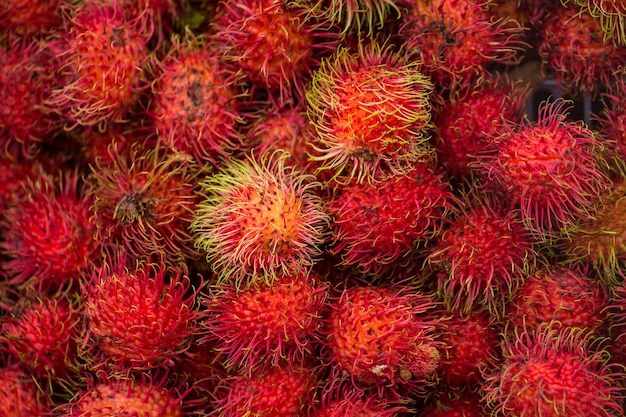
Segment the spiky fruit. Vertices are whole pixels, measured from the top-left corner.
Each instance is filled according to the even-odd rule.
[[[319,185],[312,175],[305,174],[285,164],[289,154],[280,151],[257,158],[250,156],[242,160],[230,160],[222,170],[208,177],[201,184],[206,195],[198,205],[195,218],[191,225],[196,241],[196,247],[207,253],[207,260],[222,282],[231,279],[237,282],[243,279],[255,280],[262,279],[270,280],[278,274],[297,274],[305,272],[321,253],[320,245],[324,242],[329,221],[328,215],[323,211],[322,201],[315,193]]]
[[[242,288],[231,285],[214,288],[209,297],[205,302],[207,318],[202,322],[209,333],[206,338],[212,340],[216,350],[226,355],[225,366],[241,368],[245,371],[250,371],[270,363],[275,364],[284,358],[297,363],[313,353],[312,337],[319,326],[321,311],[327,296],[326,286],[318,284],[319,277],[305,272],[291,276],[287,275],[280,276],[270,284],[263,282],[251,283]]]
[[[196,180],[200,172],[198,165],[186,156],[178,153],[165,153],[161,147],[146,150],[144,146],[133,146],[130,151],[113,147],[109,148],[112,165],[108,165],[106,160],[97,160],[91,168],[91,173],[87,179],[88,186],[87,193],[94,201],[92,208],[96,238],[110,246],[121,245],[135,257],[144,259],[155,254],[164,254],[167,260],[174,261],[186,258],[196,258],[200,255],[194,250],[192,238],[188,231],[198,199]]]
[[[444,166],[448,173],[454,178],[461,179],[468,177],[470,173],[476,170],[470,167],[477,155],[489,144],[492,137],[497,136],[503,128],[503,122],[518,123],[522,121],[522,115],[525,108],[526,89],[520,82],[513,82],[502,76],[486,76],[474,83],[462,83],[447,93],[433,94],[433,123],[435,127],[433,137],[434,146],[437,151],[437,161]]]
[[[0,329],[0,341],[4,342],[7,352],[24,366],[39,377],[63,378],[69,374],[72,364],[76,362],[76,341],[80,317],[76,300],[70,300],[66,294],[36,297],[32,299],[23,297],[12,308],[9,315],[2,319]]]
[[[215,409],[214,415],[220,417],[238,417],[242,416],[257,417],[281,417],[286,416],[301,417],[305,416],[313,396],[313,391],[317,382],[316,374],[310,366],[286,362],[278,365],[272,366],[263,371],[250,376],[234,375],[226,378],[217,389],[214,403]]]
[[[431,299],[416,289],[408,286],[397,287],[351,286],[344,290],[338,298],[331,299],[329,304],[330,310],[325,318],[322,333],[326,359],[338,373],[343,373],[347,378],[359,384],[381,388],[397,389],[402,386],[410,386],[419,390],[430,383],[438,366],[440,354],[437,343],[434,339],[435,320],[430,311],[435,305]]]
[[[82,355],[94,370],[108,365],[115,371],[126,369],[143,369],[172,365],[174,356],[188,348],[192,336],[197,330],[197,312],[193,302],[195,294],[190,287],[190,280],[184,267],[177,268],[167,267],[162,262],[154,263],[145,262],[134,264],[122,256],[107,260],[102,267],[98,268],[83,289],[85,307],[86,331]]]
[[[120,2],[109,2],[91,1],[81,5],[68,8],[63,39],[58,42],[54,52],[63,58],[59,72],[64,81],[59,88],[55,88],[47,104],[56,110],[66,122],[69,129],[79,126],[103,126],[111,122],[121,122],[126,120],[129,108],[135,104],[142,88],[147,87],[144,67],[148,58],[148,50],[147,46],[149,35],[146,31],[143,16],[129,18]]]
[[[424,64],[424,72],[431,76],[438,85],[447,85],[474,77],[485,75],[489,65],[496,63],[509,65],[517,63],[521,56],[520,52],[527,47],[522,40],[523,28],[516,21],[509,19],[495,19],[489,7],[490,0],[466,0],[458,1],[432,0],[408,0],[406,13],[403,14],[404,24],[400,31],[408,46]]]
[[[512,298],[507,308],[507,318],[510,326],[530,329],[534,329],[542,323],[556,321],[562,326],[577,328],[583,328],[600,333],[605,319],[605,312],[608,302],[608,289],[605,284],[596,278],[590,278],[581,272],[568,268],[551,266],[538,269],[527,276]]]
[[[226,69],[214,51],[215,46],[210,44],[205,37],[195,37],[188,32],[183,39],[174,38],[172,47],[166,57],[157,63],[159,71],[152,89],[154,97],[151,103],[150,115],[153,120],[156,131],[165,145],[177,151],[191,155],[200,163],[209,162],[216,163],[220,157],[225,157],[242,145],[242,141],[236,127],[243,122],[240,115],[241,104],[239,100],[244,94],[239,88],[241,81],[237,74]]]
[[[567,256],[566,264],[577,264],[590,265],[602,279],[610,283],[620,282],[626,270],[624,267],[626,259],[626,229],[624,221],[626,217],[626,183],[622,180],[617,180],[603,190],[601,198],[592,217],[579,219],[568,231],[570,239],[562,241],[562,245]]]
[[[600,192],[606,185],[606,178],[601,169],[598,154],[602,146],[594,132],[581,122],[567,121],[567,114],[572,107],[567,100],[558,99],[551,102],[544,103],[540,106],[538,121],[534,124],[507,124],[505,132],[495,139],[495,151],[488,150],[480,159],[480,163],[488,177],[504,189],[508,199],[519,206],[523,223],[540,239],[551,239],[572,223],[575,218],[589,218],[591,208],[597,202]]]
[[[281,104],[293,102],[304,90],[304,85],[311,73],[319,64],[320,55],[335,48],[336,42],[329,41],[329,33],[322,29],[316,20],[307,15],[307,10],[284,1],[276,0],[223,0],[218,4],[213,29],[215,35],[216,49],[222,53],[224,60],[232,65],[234,70],[242,71],[249,82],[269,90],[271,97],[275,97]]]
[[[553,417],[562,416],[575,417],[623,415],[621,387],[616,384],[616,377],[608,366],[608,352],[599,349],[590,332],[577,329],[551,327],[549,322],[534,330],[526,329],[515,333],[511,339],[504,339],[503,344],[504,363],[489,375],[483,389],[485,402],[494,408],[494,416],[514,416],[525,417],[538,416]]]
[[[567,95],[581,91],[594,94],[600,91],[610,84],[615,69],[621,65],[626,58],[626,47],[605,41],[599,21],[586,11],[574,6],[556,8],[550,13],[541,27],[542,37],[538,50],[541,57],[544,71],[553,71],[558,86]]]
[[[499,357],[500,332],[496,320],[484,310],[474,310],[465,316],[455,313],[446,316],[445,328],[440,337],[445,346],[441,351],[441,356],[439,372],[447,385],[455,387],[474,387],[482,381],[482,375],[489,367],[494,365]]]
[[[623,176],[622,173],[626,171],[626,81],[620,77],[615,77],[614,82],[607,86],[607,91],[601,95],[601,101],[602,109],[597,113],[592,115],[592,121],[600,136],[604,140],[605,148],[604,153],[611,169],[616,175],[619,183]]]
[[[484,411],[481,406],[479,400],[472,393],[467,391],[459,392],[447,392],[445,391],[440,393],[433,404],[425,408],[419,415],[419,417],[487,417],[491,414]]]
[[[452,310],[459,310],[465,314],[477,305],[481,305],[497,316],[502,315],[505,304],[523,278],[523,274],[535,261],[534,241],[523,225],[519,211],[511,208],[510,204],[501,200],[497,201],[495,196],[471,196],[465,210],[459,212],[444,228],[427,259],[435,270],[438,293],[443,297],[445,305]]]
[[[133,380],[124,378],[119,380],[111,380],[94,383],[92,387],[78,393],[72,401],[63,407],[66,417],[108,417],[113,416],[128,417],[132,416],[153,417],[183,417],[184,413],[181,404],[182,398],[172,390],[158,384],[147,381]]]
[[[35,178],[26,180],[23,184],[23,190],[19,193],[22,197],[13,203],[5,213],[2,223],[4,231],[3,239],[0,243],[0,249],[7,258],[2,265],[9,275],[10,282],[17,285],[32,285],[38,288],[54,289],[78,279],[83,272],[87,270],[92,259],[98,252],[99,244],[93,237],[94,228],[90,221],[89,209],[92,199],[83,192],[84,187],[79,182],[79,175],[75,170],[56,177],[43,172]]]
[[[5,149],[18,144],[26,155],[35,154],[37,146],[44,142],[49,141],[51,136],[55,133],[58,124],[45,102],[51,96],[54,83],[50,52],[45,41],[10,38],[6,50],[0,45],[0,148]]]
[[[333,388],[329,391],[323,391],[319,405],[313,409],[309,415],[311,417],[397,417],[408,411],[405,407],[383,396],[378,396],[373,394],[361,392],[346,384],[344,384],[339,387]]]
[[[31,376],[21,368],[13,364],[0,368],[0,415],[4,416],[25,417],[40,417],[50,415],[46,399]]]
[[[341,28],[341,35],[344,36],[350,34],[365,34],[369,36],[375,32],[383,29],[388,16],[395,14],[400,15],[400,10],[396,0],[296,0],[296,3],[306,8],[309,13],[326,22],[330,28],[335,25]]]
[[[592,17],[598,20],[603,32],[605,41],[611,40],[615,43],[622,45],[626,45],[626,6],[622,1],[608,0],[564,0],[563,3],[566,4],[573,3],[581,8],[583,12],[588,12]]]
[[[429,126],[431,111],[429,98],[433,87],[429,79],[420,72],[420,63],[406,59],[391,46],[371,42],[356,52],[342,46],[316,70],[306,94],[308,115],[314,127],[310,140],[318,153],[311,158],[322,164],[318,171],[330,170],[333,177],[346,176],[358,181],[379,179],[393,172],[402,172],[405,165],[418,160],[430,159],[432,151],[427,144],[428,136],[424,130]]]
[[[56,28],[60,27],[62,23],[62,14],[61,9],[66,0],[8,0],[0,3],[0,26],[5,31],[17,34],[24,37],[51,32]]]
[[[355,178],[345,186],[339,186],[335,193],[327,202],[326,209],[333,219],[331,225],[335,238],[330,252],[341,255],[342,265],[355,266],[362,272],[379,276],[386,266],[412,251],[427,244],[439,231],[440,225],[451,206],[452,195],[450,185],[427,163],[416,163],[403,174],[394,175],[376,183],[358,183]]]

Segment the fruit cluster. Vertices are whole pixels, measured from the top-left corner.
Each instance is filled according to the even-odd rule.
[[[0,6],[0,416],[283,417],[405,416],[524,417],[623,417],[626,397],[626,110],[626,9],[618,1],[594,0],[4,0]],[[562,95],[542,101],[530,115],[535,90],[545,78],[554,81]],[[596,105],[586,122],[577,120],[572,110],[581,98]]]

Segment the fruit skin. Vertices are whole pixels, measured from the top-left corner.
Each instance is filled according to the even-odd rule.
[[[397,417],[408,412],[407,408],[398,402],[384,396],[380,396],[370,392],[365,393],[355,389],[349,384],[344,383],[336,387],[333,387],[323,390],[319,404],[314,405],[307,417]]]
[[[16,34],[25,38],[51,32],[62,25],[62,7],[68,1],[64,0],[5,0],[0,5],[0,26],[5,32]]]
[[[381,275],[387,265],[392,263],[411,252],[428,244],[440,231],[440,226],[444,218],[452,208],[452,198],[451,188],[442,176],[428,163],[414,163],[405,173],[391,176],[377,183],[358,183],[354,178],[348,184],[336,187],[334,195],[327,199],[326,210],[332,217],[333,242],[330,251],[341,256],[341,266],[356,266],[360,272],[377,276]]]
[[[196,37],[188,31],[182,38],[173,37],[172,46],[165,58],[156,62],[155,66],[158,70],[152,88],[153,98],[148,115],[153,121],[158,136],[166,146],[191,156],[199,163],[217,164],[220,158],[226,157],[243,145],[241,136],[236,129],[244,122],[241,116],[242,106],[241,100],[245,95],[241,87],[242,81],[239,75],[226,69],[215,53],[216,46],[204,36]]]
[[[473,307],[480,305],[485,307],[496,317],[502,316],[506,303],[523,278],[523,273],[534,265],[537,259],[535,241],[523,225],[522,215],[504,199],[500,199],[497,194],[479,192],[465,196],[466,206],[447,221],[426,260],[434,268],[438,295],[443,297],[443,304],[452,311],[459,311],[464,314],[469,312]]]
[[[550,265],[531,272],[517,290],[508,304],[506,318],[510,327],[516,327],[530,329],[536,328],[542,323],[553,321],[558,322],[560,326],[586,329],[600,334],[604,328],[604,323],[606,316],[605,310],[608,304],[609,291],[605,283],[580,271],[559,266]]]
[[[203,301],[207,309],[202,324],[207,330],[207,336],[202,340],[209,340],[218,352],[226,356],[221,361],[228,368],[237,368],[242,372],[251,372],[268,364],[277,364],[285,358],[294,363],[302,363],[306,357],[314,354],[313,336],[320,325],[321,312],[327,298],[327,286],[319,283],[320,279],[316,274],[305,272],[300,274],[279,276],[270,284],[263,282],[255,282],[239,287],[232,285],[213,287],[210,295]]]
[[[331,298],[327,315],[323,320],[323,327],[321,333],[325,360],[332,368],[332,374],[338,379],[344,377],[352,381],[356,389],[371,387],[383,390],[399,391],[403,387],[410,387],[418,391],[432,383],[434,374],[439,364],[440,354],[438,343],[434,337],[437,321],[430,311],[435,305],[429,297],[410,286],[382,287],[357,285],[346,288],[338,298]]]
[[[607,178],[601,168],[601,159],[599,152],[603,145],[594,132],[581,122],[567,121],[567,113],[572,107],[568,100],[558,99],[551,102],[545,102],[540,106],[538,120],[535,124],[507,125],[506,131],[495,140],[496,150],[488,150],[480,157],[479,164],[488,178],[503,189],[508,199],[519,206],[524,224],[539,239],[551,241],[577,218],[590,218],[593,205],[597,203],[599,195],[607,183]]]
[[[0,329],[0,341],[6,346],[5,350],[25,367],[38,377],[56,379],[65,377],[70,374],[75,363],[77,350],[76,341],[79,333],[80,313],[80,306],[76,298],[70,299],[67,294],[56,294],[51,296],[22,296],[12,308],[9,315],[2,319]]]
[[[138,143],[129,150],[113,146],[109,148],[110,158],[96,160],[87,179],[87,193],[93,200],[91,221],[95,226],[95,236],[98,241],[105,242],[107,247],[121,247],[137,258],[144,259],[156,254],[165,256],[166,261],[175,263],[182,259],[197,259],[201,255],[194,249],[192,237],[188,230],[199,198],[198,192],[197,179],[202,172],[196,163],[187,156],[179,153],[167,153],[160,145],[150,150]]]
[[[94,239],[94,228],[90,221],[89,209],[93,200],[85,192],[77,171],[69,171],[55,176],[42,172],[34,178],[27,178],[22,185],[23,190],[19,192],[20,198],[12,203],[5,213],[1,226],[4,231],[3,239],[0,243],[0,249],[7,258],[1,264],[8,274],[11,285],[32,286],[38,289],[48,289],[52,291],[66,285],[79,278],[90,266],[90,262],[100,249],[98,241]]]
[[[593,333],[580,329],[562,328],[554,323],[544,323],[534,330],[520,329],[510,338],[504,339],[502,345],[504,361],[501,367],[496,369],[486,377],[487,381],[483,388],[485,402],[494,408],[494,416],[511,416],[528,417],[541,415],[548,417],[565,416],[572,417],[595,416],[612,416],[623,415],[622,405],[623,395],[616,379],[618,375],[609,369],[607,352],[598,348],[598,339],[594,339]]]
[[[444,389],[436,398],[435,402],[430,405],[419,414],[419,417],[489,417],[490,413],[485,412],[482,408],[476,394],[468,390],[462,391],[458,391],[452,390],[448,391]]]
[[[569,6],[555,8],[547,17],[541,28],[542,37],[538,50],[542,60],[543,70],[547,72],[553,72],[559,89],[565,94],[571,95],[580,92],[585,92],[595,95],[611,83],[615,71],[626,59],[626,47],[618,45],[604,39],[600,21],[592,16],[588,11],[569,4]]]
[[[204,195],[198,205],[191,227],[198,249],[205,252],[209,263],[221,282],[234,281],[272,280],[279,274],[297,274],[308,270],[321,253],[321,245],[326,239],[329,217],[324,211],[322,199],[315,193],[320,185],[312,175],[303,173],[286,164],[289,153],[279,151],[256,158],[253,153],[242,160],[232,159],[226,163],[224,169],[209,176],[201,183]]]
[[[193,289],[185,266],[169,267],[163,262],[140,262],[134,263],[124,253],[107,258],[101,267],[95,270],[88,283],[83,285],[82,292],[84,297],[86,328],[80,354],[91,369],[108,368],[113,374],[131,369],[140,370],[172,365],[174,357],[188,348],[192,337],[197,331],[197,312],[194,300],[198,290]]]
[[[182,399],[175,391],[167,388],[163,382],[153,382],[149,380],[136,380],[129,377],[123,377],[117,380],[111,379],[106,379],[89,382],[89,387],[76,394],[72,401],[62,406],[65,417],[97,417],[120,416],[165,417],[183,417],[184,413],[181,403]]]
[[[143,15],[131,18],[127,16],[121,2],[110,2],[92,1],[80,6],[67,7],[63,35],[52,48],[54,54],[62,57],[62,64],[58,71],[62,81],[59,88],[54,89],[46,104],[55,109],[64,120],[68,130],[81,126],[97,126],[101,128],[111,122],[122,122],[127,120],[127,112],[138,100],[140,91],[148,87],[143,67],[147,64],[149,34],[146,29],[146,23]]]
[[[25,417],[32,417],[47,416],[51,415],[48,405],[48,400],[44,395],[30,375],[25,370],[13,363],[9,363],[0,368],[0,415],[4,416]]]
[[[561,0],[564,5],[574,4],[580,7],[582,11],[587,12],[594,18],[599,20],[600,26],[604,34],[604,41],[610,40],[619,45],[626,45],[626,8],[622,2],[609,0]]]
[[[403,168],[413,162],[432,159],[432,150],[427,143],[429,138],[425,130],[430,126],[431,108],[429,99],[433,86],[428,77],[421,73],[419,62],[407,60],[401,50],[395,50],[393,46],[372,41],[364,46],[360,44],[358,53],[342,46],[331,56],[323,60],[319,69],[315,71],[306,94],[308,116],[314,128],[309,139],[318,153],[310,158],[321,163],[318,173],[329,171],[333,179],[343,176],[342,182],[355,178],[358,182],[379,180],[391,174],[404,172]]]
[[[217,417],[280,417],[284,416],[303,417],[312,399],[317,381],[316,371],[308,365],[299,365],[288,361],[271,367],[253,375],[233,375],[224,379],[216,391],[214,404],[215,410],[209,415]]]

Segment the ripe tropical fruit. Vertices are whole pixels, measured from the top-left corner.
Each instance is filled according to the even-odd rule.
[[[62,8],[65,3],[70,3],[65,0],[5,0],[0,5],[0,26],[4,31],[27,38],[34,35],[47,34],[62,26]]]
[[[431,298],[411,286],[383,287],[357,285],[346,288],[338,297],[330,299],[328,313],[323,320],[323,327],[320,331],[327,361],[331,364],[333,377],[337,378],[341,375],[356,384],[355,388],[364,387],[398,390],[407,386],[419,390],[432,383],[435,372],[439,364],[440,354],[438,343],[435,339],[436,319],[431,310],[435,305]]]
[[[309,415],[311,417],[397,417],[403,415],[409,410],[399,402],[385,396],[381,396],[370,392],[363,392],[355,389],[349,384],[344,383],[334,387],[330,382],[330,388],[323,390],[320,401],[314,406]]]
[[[451,188],[441,174],[437,172],[431,164],[416,162],[404,173],[394,175],[375,183],[359,182],[355,179],[344,185],[338,185],[332,195],[327,199],[326,209],[332,218],[333,241],[330,249],[331,253],[341,256],[341,266],[354,266],[363,273],[379,276],[387,266],[413,251],[427,245],[439,232],[444,218],[452,207],[452,195]]]
[[[332,177],[356,178],[358,182],[377,180],[394,173],[403,172],[406,165],[418,160],[432,159],[432,150],[427,144],[429,137],[425,131],[430,122],[431,110],[429,97],[433,87],[428,77],[422,74],[419,63],[408,59],[391,45],[374,42],[364,45],[360,44],[358,52],[342,46],[331,56],[323,60],[319,69],[314,72],[312,80],[306,93],[307,111],[313,127],[310,139],[317,153],[311,157],[320,163],[319,172],[329,170]]]
[[[319,184],[312,175],[303,173],[285,163],[290,154],[280,151],[257,157],[250,155],[242,160],[230,159],[223,169],[207,177],[201,184],[205,195],[199,203],[191,226],[196,242],[196,247],[207,254],[207,260],[220,281],[271,280],[279,274],[291,275],[306,272],[321,253],[321,245],[325,240],[330,217],[324,212],[321,198],[316,193]]]
[[[567,5],[572,3],[580,7],[583,11],[587,12],[596,19],[598,19],[604,35],[605,40],[609,40],[621,45],[626,45],[626,6],[622,1],[606,0],[565,0],[563,3]]]
[[[504,338],[502,346],[504,360],[501,367],[495,368],[487,377],[487,381],[483,388],[485,402],[494,408],[495,416],[514,416],[527,417],[533,416],[560,417],[616,416],[623,415],[622,402],[623,398],[622,389],[617,382],[617,375],[608,365],[608,357],[607,352],[599,348],[593,333],[583,329],[562,328],[551,323],[545,323],[534,329],[518,329],[511,338]]]
[[[49,416],[51,413],[49,409],[49,401],[37,385],[31,375],[22,368],[15,364],[8,364],[0,367],[0,415],[4,416],[25,417],[38,417]]]
[[[602,170],[599,153],[602,147],[601,141],[592,130],[583,123],[568,120],[567,115],[572,106],[567,100],[559,99],[541,104],[538,119],[535,124],[508,124],[504,132],[494,140],[496,145],[493,150],[489,149],[480,158],[479,162],[487,177],[505,190],[506,198],[518,205],[521,212],[521,218],[527,228],[539,239],[553,240],[578,218],[589,218],[602,190],[607,184],[607,179]]]

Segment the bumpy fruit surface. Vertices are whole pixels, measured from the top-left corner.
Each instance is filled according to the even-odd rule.
[[[21,368],[13,364],[0,368],[0,415],[4,416],[25,417],[41,417],[51,415],[46,403],[46,399],[35,382],[29,374]]]

